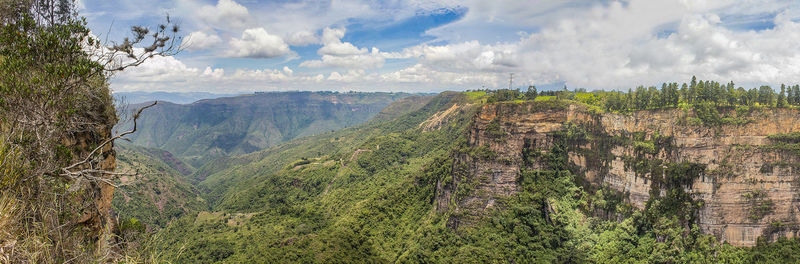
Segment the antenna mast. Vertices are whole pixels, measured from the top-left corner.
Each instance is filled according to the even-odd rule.
[[[507,89],[511,90],[512,88],[513,81],[513,77],[514,73],[510,73],[509,86],[509,88]]]

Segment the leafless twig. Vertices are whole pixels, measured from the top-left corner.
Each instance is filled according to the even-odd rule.
[[[108,144],[129,134],[131,134],[137,131],[137,121],[143,110],[155,106],[158,102],[157,100],[151,104],[141,108],[133,115],[133,128],[130,130],[108,139],[103,142],[99,145],[86,156],[86,158],[67,167],[62,168],[63,173],[59,175],[72,178],[83,177],[95,181],[102,181],[112,186],[117,186],[105,178],[88,175],[94,173],[104,175],[113,175],[117,176],[126,175],[130,175],[127,173],[117,173],[109,171],[95,169],[90,166],[90,168],[77,171],[71,171],[79,166],[89,164],[93,157],[103,148]]]

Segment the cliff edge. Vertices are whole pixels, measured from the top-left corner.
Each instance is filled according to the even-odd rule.
[[[629,205],[639,210],[676,200],[676,193],[688,194],[681,207],[686,210],[685,225],[697,224],[701,230],[735,246],[754,246],[759,236],[774,240],[780,237],[795,237],[799,235],[798,221],[800,174],[800,156],[792,147],[790,133],[800,131],[800,111],[780,108],[736,109],[721,109],[737,121],[715,125],[703,124],[692,111],[677,109],[636,111],[630,114],[600,113],[581,105],[558,102],[489,103],[479,109],[469,130],[468,146],[483,150],[484,155],[469,153],[456,154],[451,184],[438,184],[436,204],[439,211],[453,210],[452,227],[469,224],[494,207],[502,205],[502,199],[518,192],[518,179],[522,170],[535,171],[549,169],[541,154],[552,150],[555,142],[565,142],[570,170],[578,181],[590,194],[600,189],[613,191]],[[594,209],[593,215],[614,219],[624,212],[616,208]],[[455,195],[459,185],[469,185],[474,189],[467,195]]]

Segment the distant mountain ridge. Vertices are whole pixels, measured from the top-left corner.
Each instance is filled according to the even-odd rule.
[[[177,92],[116,92],[112,94],[116,100],[129,104],[139,104],[154,101],[164,101],[179,104],[187,104],[206,99],[213,99],[223,97],[230,97],[239,95],[237,94],[221,94],[202,92],[187,92],[183,93]]]
[[[186,105],[163,102],[145,111],[139,119],[139,130],[130,136],[132,143],[141,146],[164,149],[196,167],[202,166],[206,162],[219,157],[254,152],[296,138],[318,134],[357,125],[369,120],[394,101],[411,96],[405,93],[347,93],[325,92],[269,92],[202,100]],[[131,127],[131,122],[121,122],[117,129],[127,129]],[[128,107],[131,111],[143,105],[139,104]]]

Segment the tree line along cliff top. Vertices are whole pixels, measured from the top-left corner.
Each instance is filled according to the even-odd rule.
[[[767,107],[792,108],[800,106],[800,85],[781,85],[778,91],[767,85],[748,89],[737,87],[733,81],[724,84],[719,82],[698,80],[694,76],[689,83],[663,83],[660,88],[653,86],[640,86],[626,91],[596,91],[588,92],[584,89],[576,89],[571,91],[565,86],[563,90],[547,91],[537,91],[536,86],[529,86],[526,91],[515,89],[483,90],[467,91],[467,96],[487,103],[504,102],[543,101],[557,99],[569,100],[595,107],[599,110],[621,113],[628,113],[634,111],[673,108],[702,107],[708,105],[719,107]]]

